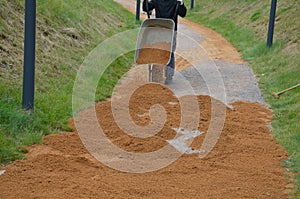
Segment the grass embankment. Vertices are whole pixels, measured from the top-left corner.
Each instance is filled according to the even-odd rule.
[[[266,44],[270,7],[270,1],[260,1],[256,0],[246,1],[232,0],[228,1],[218,0],[208,0],[197,2],[193,10],[189,12],[187,18],[191,20],[202,24],[215,30],[220,33],[240,51],[243,57],[249,64],[259,79],[259,86],[263,93],[265,101],[270,105],[273,112],[273,123],[272,121],[273,135],[279,144],[285,147],[290,157],[289,160],[283,163],[289,170],[296,173],[296,182],[300,186],[300,87],[281,95],[279,99],[274,99],[271,92],[279,91],[300,83],[300,11],[300,1],[294,0],[278,1],[277,6],[276,20],[274,38],[274,44],[271,49],[266,49]],[[300,194],[300,187],[296,188],[297,194]]]
[[[72,91],[77,71],[84,59],[92,49],[105,39],[121,31],[136,27],[134,15],[124,9],[119,5],[110,0],[88,0],[84,1],[58,0],[37,0],[37,29],[36,72],[35,110],[30,116],[21,109],[23,58],[24,1],[12,0],[2,0],[0,4],[0,115],[0,164],[24,157],[22,153],[25,149],[22,146],[41,142],[41,136],[63,130],[68,130],[67,121],[72,115]],[[113,63],[102,77],[96,96],[96,100],[102,100],[110,96],[114,86],[122,74],[126,72],[133,62],[133,52],[128,55],[121,57]]]

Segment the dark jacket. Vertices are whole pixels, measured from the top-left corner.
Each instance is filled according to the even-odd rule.
[[[148,7],[149,11],[155,9],[156,18],[164,18],[173,19],[175,23],[175,30],[177,30],[177,27],[178,15],[182,17],[185,17],[187,10],[184,4],[183,5],[179,5],[178,10],[176,15],[175,17],[175,13],[177,2],[177,0],[150,0],[152,1],[148,2]],[[146,1],[148,0],[144,0],[143,3],[143,11],[147,12],[146,5]]]

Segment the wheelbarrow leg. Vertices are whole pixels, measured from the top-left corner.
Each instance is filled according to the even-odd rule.
[[[163,84],[164,82],[164,66],[162,65],[149,64],[148,66],[149,68],[149,82],[154,82]]]
[[[149,70],[149,80],[147,81],[152,82],[152,72],[153,64],[149,64],[148,66]]]

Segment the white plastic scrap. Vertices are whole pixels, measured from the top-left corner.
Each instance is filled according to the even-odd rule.
[[[0,170],[0,176],[4,174],[5,172],[5,170]]]
[[[187,140],[194,138],[202,134],[203,133],[198,130],[196,130],[190,131],[178,128],[172,128],[178,133],[183,135],[179,136],[172,140],[167,140],[167,142],[171,145],[177,150],[182,153],[192,154],[195,153],[200,153],[204,151],[200,150],[194,150],[190,148],[189,147],[186,143]]]

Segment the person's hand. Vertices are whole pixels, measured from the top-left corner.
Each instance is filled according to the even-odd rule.
[[[183,0],[177,0],[177,3],[178,1],[180,5],[183,5]]]

